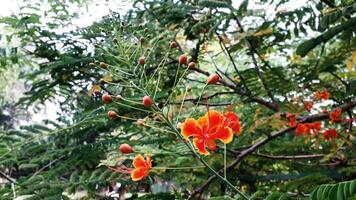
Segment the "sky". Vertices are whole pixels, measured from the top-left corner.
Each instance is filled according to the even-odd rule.
[[[68,10],[72,13],[78,13],[78,18],[72,20],[72,23],[76,26],[81,27],[85,27],[90,25],[94,22],[100,20],[104,16],[108,15],[112,11],[119,12],[117,13],[124,14],[130,7],[130,0],[92,0],[92,2],[87,5],[83,7],[79,7],[73,4]],[[29,109],[31,114],[31,121],[23,120],[19,120],[19,125],[29,125],[35,123],[40,123],[44,120],[48,119],[54,121],[58,118],[58,112],[60,112],[59,106],[55,103],[47,101],[44,105],[39,105],[39,111],[35,112],[31,111],[33,109]],[[18,14],[20,5],[18,4],[23,0],[0,0],[1,5],[0,8],[0,17],[9,16],[13,14]],[[8,96],[16,96],[16,99],[20,98],[25,90],[24,87],[24,83],[20,81],[17,81],[16,84],[11,84],[10,87],[11,87],[7,93]],[[28,0],[32,3],[38,2],[38,0]],[[70,31],[70,29],[66,30],[58,30],[61,31]]]
[[[98,20],[104,16],[108,15],[112,11],[118,12],[123,15],[130,7],[130,0],[92,0],[92,3],[90,3],[86,6],[82,7],[78,7],[74,5],[69,8],[70,12],[77,12],[79,15],[78,19],[73,19],[73,23],[80,27],[90,26],[93,22]],[[0,0],[1,5],[0,8],[0,16],[8,16],[12,14],[19,14],[19,3],[22,0]],[[29,0],[29,2],[37,2],[37,0]]]

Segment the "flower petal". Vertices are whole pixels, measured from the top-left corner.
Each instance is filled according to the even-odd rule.
[[[148,170],[145,168],[136,168],[138,169],[134,169],[131,173],[131,179],[134,181],[138,181],[142,179],[147,176],[148,176],[149,170]]]
[[[186,119],[184,123],[182,124],[181,129],[181,133],[183,136],[183,137],[187,139],[189,137],[193,136],[197,136],[202,135],[202,131],[196,120],[192,118],[188,118],[190,119]]]
[[[148,168],[148,165],[146,161],[142,155],[140,154],[138,155],[136,155],[133,161],[133,166],[136,168]]]
[[[206,115],[208,117],[209,121],[208,121],[210,129],[212,127],[218,127],[222,126],[225,120],[223,115],[219,112],[214,110],[209,110]]]
[[[212,139],[217,139],[224,143],[225,144],[226,144],[230,143],[233,139],[233,134],[230,128],[224,127],[220,129],[219,132],[218,132],[212,136]]]
[[[205,139],[206,146],[207,144],[208,149],[213,151],[216,150],[216,145],[215,141],[211,139],[207,139],[206,141]]]
[[[194,138],[193,140],[193,144],[198,151],[198,153],[205,155],[209,155],[210,154],[205,148],[204,140],[199,138]]]
[[[238,116],[234,113],[233,112],[229,112],[224,115],[227,121],[227,126],[233,130],[237,135],[240,135],[241,128]]]

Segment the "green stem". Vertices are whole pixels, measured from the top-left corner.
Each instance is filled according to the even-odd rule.
[[[183,96],[183,100],[182,100],[178,114],[176,118],[176,120],[175,124],[178,124],[178,121],[181,113],[182,107],[183,107],[187,92],[187,90],[186,90]]]
[[[191,116],[195,113],[200,101],[205,90],[207,86],[207,84],[205,84],[199,97],[198,101],[197,101],[193,111],[189,116]]]
[[[151,113],[152,111],[142,109],[131,106],[117,102],[113,102],[115,103],[122,106],[127,107],[132,109],[141,111]]]
[[[226,154],[227,156],[227,151],[226,144],[224,144],[224,178],[227,179],[227,173],[226,169],[227,163],[227,158]]]

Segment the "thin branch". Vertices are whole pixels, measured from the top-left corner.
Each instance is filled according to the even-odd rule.
[[[231,55],[229,51],[228,51],[226,46],[222,40],[222,39],[218,33],[216,33],[216,34],[219,39],[219,43],[222,50],[229,58],[231,63],[232,63],[233,66],[235,71],[238,75],[241,80],[242,83],[246,89],[246,90],[250,91],[249,90],[246,84],[245,80],[242,75],[239,71],[236,65],[234,60]]]
[[[233,170],[236,165],[247,156],[251,154],[260,147],[264,145],[270,141],[291,131],[295,129],[293,127],[289,127],[281,130],[277,132],[271,133],[266,137],[253,144],[252,146],[246,149],[241,151],[237,156],[235,160],[228,165],[226,169],[229,171]],[[325,113],[321,114],[313,115],[302,117],[298,122],[299,123],[311,122],[316,121],[327,119],[329,118],[329,113]],[[191,193],[191,196],[194,196],[199,193],[203,192],[205,188],[209,186],[212,181],[216,179],[216,175],[212,175],[206,180],[204,184],[203,184]],[[342,112],[346,111],[355,107],[356,105],[356,101],[351,102],[343,104],[338,108],[341,108]],[[220,169],[217,173],[222,174],[224,169]]]
[[[245,91],[240,90],[233,85],[229,83],[228,83],[222,79],[219,82],[223,85],[230,88],[234,90],[236,94],[243,96],[250,97],[250,99],[248,99],[252,102],[255,102],[268,108],[274,111],[278,111],[279,109],[277,105],[271,102],[269,102],[265,100],[260,97],[256,96],[251,97],[250,94]],[[208,76],[211,74],[199,68],[194,68],[190,70],[192,70],[197,72],[206,76]]]
[[[228,91],[226,92],[217,92],[209,96],[208,96],[204,98],[210,99],[212,98],[220,95],[231,94],[236,93],[232,91]],[[199,98],[200,100],[200,97],[197,98],[185,99],[185,102],[194,101],[192,102],[198,101]]]
[[[221,103],[209,103],[209,107],[216,107],[223,106],[227,106],[231,105],[231,102],[225,102]],[[193,101],[190,103],[193,103],[195,105],[202,105],[206,106],[206,103],[204,102],[197,102]],[[176,102],[172,103],[175,104],[179,105],[183,102]]]
[[[213,57],[210,53],[208,53],[209,57],[210,57],[213,64],[217,71],[221,73],[222,74],[219,74],[221,78],[221,75],[223,75],[233,83],[235,84],[235,81],[220,69],[217,65]]]
[[[1,171],[0,172],[0,176],[1,176],[10,182],[16,185],[17,185],[17,182],[11,178]]]
[[[334,2],[333,4],[331,1],[327,0],[322,0],[320,1],[328,5],[329,7],[334,8],[335,8]]]
[[[58,158],[50,162],[46,165],[34,173],[29,179],[31,179],[44,170],[49,167],[53,164],[57,162],[65,157],[65,155],[63,155]]]
[[[320,63],[320,61],[324,52],[325,48],[325,43],[323,43],[320,53],[319,58],[318,58],[316,63],[313,69],[314,72],[316,72],[316,70]]]
[[[280,160],[291,160],[304,159],[321,158],[325,156],[324,154],[320,154],[302,155],[281,155],[275,156],[277,155],[271,155],[259,153],[254,153],[253,155],[260,157],[267,158],[267,159]]]
[[[333,72],[329,71],[330,75],[331,74],[337,79],[346,87],[348,87],[348,83],[341,79],[338,75]]]
[[[263,87],[272,101],[278,109],[279,111],[279,108],[276,103],[275,99],[272,93],[272,92],[266,83],[266,80],[265,80],[260,68],[257,62],[257,60],[255,56],[255,54],[259,55],[257,52],[256,48],[253,46],[249,39],[245,38],[246,44],[250,51],[250,53],[257,75],[261,81]],[[233,13],[233,16],[239,28],[241,33],[244,33],[244,30],[242,25],[237,17]]]

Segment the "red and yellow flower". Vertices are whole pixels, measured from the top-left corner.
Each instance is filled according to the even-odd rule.
[[[110,169],[117,172],[125,174],[131,174],[131,178],[133,181],[137,181],[141,180],[147,176],[148,176],[149,172],[152,167],[152,161],[151,157],[147,157],[145,160],[143,156],[139,154],[140,155],[136,155],[134,159],[132,164],[134,168],[129,168],[122,164],[121,164],[114,168],[109,166],[107,167]]]
[[[206,114],[198,119],[189,118],[185,120],[181,127],[181,133],[185,139],[192,137],[194,146],[200,154],[209,155],[209,153],[206,149],[206,147],[210,150],[216,150],[216,145],[215,140],[220,140],[222,143],[227,144],[231,142],[233,138],[233,131],[238,135],[240,134],[240,124],[238,116],[234,113],[230,112],[223,114],[217,111],[213,110],[209,110]]]
[[[151,157],[147,157],[146,161],[143,156],[139,154],[134,158],[133,163],[134,168],[131,173],[131,179],[134,181],[138,181],[148,176],[149,172],[149,171],[152,167],[152,161]]]

